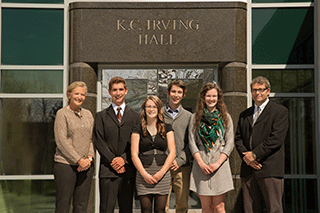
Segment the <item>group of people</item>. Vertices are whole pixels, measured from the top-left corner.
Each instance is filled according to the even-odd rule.
[[[125,97],[128,92],[125,79],[119,77],[115,77],[110,80],[108,92],[112,98],[112,105],[96,114],[94,119],[91,112],[81,107],[87,91],[85,82],[73,82],[67,89],[68,105],[57,112],[54,129],[57,147],[55,157],[54,173],[56,189],[56,213],[69,213],[70,205],[73,199],[73,212],[87,212],[88,202],[93,174],[95,148],[101,156],[99,173],[100,213],[113,213],[118,201],[119,213],[132,213],[133,197],[135,191],[140,201],[141,212],[168,212],[171,190],[175,193],[176,212],[188,212],[188,198],[190,189],[199,196],[203,212],[225,212],[225,200],[228,192],[234,189],[229,160],[230,154],[235,146],[243,161],[241,168],[241,177],[243,192],[244,209],[246,213],[263,213],[265,205],[268,212],[282,212],[282,203],[284,164],[284,142],[288,127],[288,112],[286,108],[269,100],[270,84],[266,78],[260,76],[252,80],[251,87],[252,97],[255,104],[240,114],[236,133],[234,133],[233,123],[225,105],[222,91],[216,83],[206,83],[201,89],[194,115],[184,109],[180,103],[188,91],[182,80],[173,80],[168,86],[168,103],[163,106],[158,96],[150,95],[143,102],[140,115],[125,104]]]

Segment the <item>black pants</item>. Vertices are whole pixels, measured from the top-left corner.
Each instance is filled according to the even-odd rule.
[[[118,200],[119,208],[119,213],[132,213],[133,198],[133,194],[135,186],[135,179],[133,178],[124,178],[118,177],[120,178],[100,178],[100,213],[114,213],[115,206],[116,204],[116,200]]]
[[[54,175],[56,191],[56,206],[55,213],[69,213],[70,206],[72,197],[73,199],[73,213],[87,213],[87,209],[90,192],[91,184],[93,176],[94,171],[93,164],[88,170],[81,172],[77,171],[78,166],[73,166],[56,162],[54,166]]]

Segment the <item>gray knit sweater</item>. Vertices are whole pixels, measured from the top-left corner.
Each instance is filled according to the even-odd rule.
[[[164,106],[163,111],[164,111],[165,119],[165,123],[173,125],[172,126],[174,131],[174,135],[176,148],[176,157],[175,159],[179,167],[186,165],[188,165],[190,160],[191,156],[189,149],[188,140],[188,128],[190,119],[192,114],[181,106],[181,107],[179,112],[173,120],[172,116],[167,112],[166,107],[166,106]]]
[[[80,116],[66,107],[64,107],[58,111],[56,116],[54,128],[55,137],[56,145],[57,145],[56,152],[54,158],[55,162],[57,162],[72,165],[78,165],[78,161],[82,158],[84,158],[90,155],[94,157],[94,150],[92,141],[93,117],[90,111],[82,108],[81,107]]]

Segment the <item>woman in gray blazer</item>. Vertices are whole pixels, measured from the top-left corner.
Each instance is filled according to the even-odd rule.
[[[190,181],[190,190],[191,190],[197,193],[201,201],[203,213],[221,212],[225,213],[225,200],[227,192],[234,189],[228,158],[234,146],[234,142],[233,123],[223,100],[223,93],[217,84],[213,83],[207,83],[202,87],[195,112],[191,118],[189,128],[189,145],[191,153],[195,160],[193,164]]]

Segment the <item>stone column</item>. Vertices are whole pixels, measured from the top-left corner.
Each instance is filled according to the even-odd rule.
[[[238,119],[240,112],[247,108],[247,72],[245,63],[237,62],[232,62],[225,65],[219,67],[219,81],[222,89],[224,93],[224,100],[227,106],[229,112],[233,120],[234,130],[235,132],[237,125]],[[232,173],[234,177],[234,182],[235,190],[228,194],[226,202],[226,211],[229,212],[239,213],[243,212],[242,192],[241,187],[240,173],[241,159],[238,154],[235,148],[234,149],[230,156],[230,162]]]
[[[96,111],[97,93],[97,74],[95,66],[90,66],[89,64],[81,62],[78,62],[71,64],[69,70],[69,83],[76,81],[82,81],[86,83],[88,89],[85,102],[84,102],[82,106],[87,109],[91,111],[93,115],[94,115]]]

